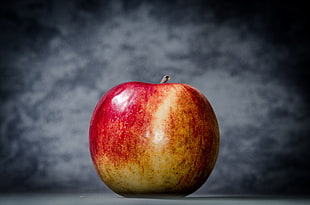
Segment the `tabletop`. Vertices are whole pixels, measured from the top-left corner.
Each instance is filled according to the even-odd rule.
[[[56,193],[24,193],[22,194],[0,194],[0,205],[38,205],[42,204],[47,205],[78,205],[82,204],[97,205],[138,205],[142,204],[155,205],[159,205],[163,204],[168,205],[183,205],[187,204],[194,205],[221,205],[219,204],[228,205],[241,205],[245,204],[262,205],[274,205],[278,204],[285,205],[292,204],[297,205],[310,204],[310,197],[294,196],[229,196],[225,195],[221,196],[198,196],[198,195],[179,198],[127,198],[116,195],[91,193],[80,194]]]

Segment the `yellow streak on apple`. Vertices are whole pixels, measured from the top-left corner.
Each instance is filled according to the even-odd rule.
[[[150,159],[154,159],[151,162],[151,166],[153,169],[152,178],[153,184],[156,186],[163,186],[162,182],[173,184],[176,184],[178,179],[172,178],[166,174],[170,172],[171,167],[166,164],[174,164],[170,154],[164,154],[168,151],[166,146],[164,146],[167,142],[168,138],[165,138],[165,131],[167,128],[166,126],[169,122],[169,117],[173,112],[176,107],[178,98],[177,97],[177,89],[171,89],[168,96],[163,99],[162,104],[158,108],[156,112],[152,121],[152,125],[153,141],[152,139],[153,145],[153,155],[158,155]],[[166,179],[159,179],[159,177],[163,177]]]

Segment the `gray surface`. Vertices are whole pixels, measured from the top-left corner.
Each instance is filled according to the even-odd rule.
[[[216,166],[208,181],[197,193],[230,194],[258,193],[263,194],[309,194],[309,144],[310,122],[308,85],[309,69],[305,69],[304,63],[310,53],[305,41],[310,36],[302,34],[305,22],[304,6],[284,3],[253,1],[249,3],[206,1],[129,1],[52,1],[27,0],[1,2],[0,35],[0,192],[33,191],[109,192],[96,174],[90,159],[88,147],[88,127],[92,111],[100,96],[110,88],[125,81],[159,82],[163,74],[169,74],[174,82],[188,83],[200,89],[209,99],[218,117],[221,131],[221,148]]]
[[[104,205],[141,205],[159,205],[163,204],[168,205],[185,205],[189,204],[194,205],[227,205],[225,204],[234,205],[308,205],[310,202],[310,198],[296,198],[262,197],[244,197],[246,198],[238,197],[223,196],[213,197],[209,196],[205,197],[199,196],[201,197],[196,196],[177,199],[169,198],[171,199],[163,199],[131,198],[125,198],[117,196],[106,195],[102,194],[85,194],[81,195],[75,194],[31,194],[25,195],[0,195],[0,204],[3,205],[51,205],[55,204],[60,205],[86,205],[84,204],[93,205],[97,204]]]

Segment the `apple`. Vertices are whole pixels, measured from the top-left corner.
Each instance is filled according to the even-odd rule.
[[[95,108],[90,122],[89,137],[90,154],[95,168],[100,177],[107,186],[119,195],[131,197],[150,196],[185,196],[194,192],[206,181],[215,165],[219,149],[219,129],[217,119],[212,107],[205,96],[197,89],[187,84],[175,83],[165,83],[170,77],[164,76],[162,83],[154,84],[139,82],[131,82],[123,83],[112,88],[100,99]]]

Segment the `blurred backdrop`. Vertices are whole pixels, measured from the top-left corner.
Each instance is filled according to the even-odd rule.
[[[213,106],[219,120],[221,135],[220,151],[216,167],[207,182],[195,193],[200,194],[309,194],[310,169],[309,160],[310,134],[309,90],[309,67],[305,67],[309,59],[308,34],[305,29],[309,24],[304,1],[217,1],[213,0],[167,1],[116,0],[112,1],[81,0],[75,1],[25,0],[21,1],[2,1],[0,8],[0,188],[0,192],[110,192],[96,174],[91,161],[88,146],[88,130],[90,118],[96,103],[107,90],[116,85],[128,81],[138,81],[158,83],[165,74],[171,75],[171,82],[188,83],[200,89],[207,97]]]

